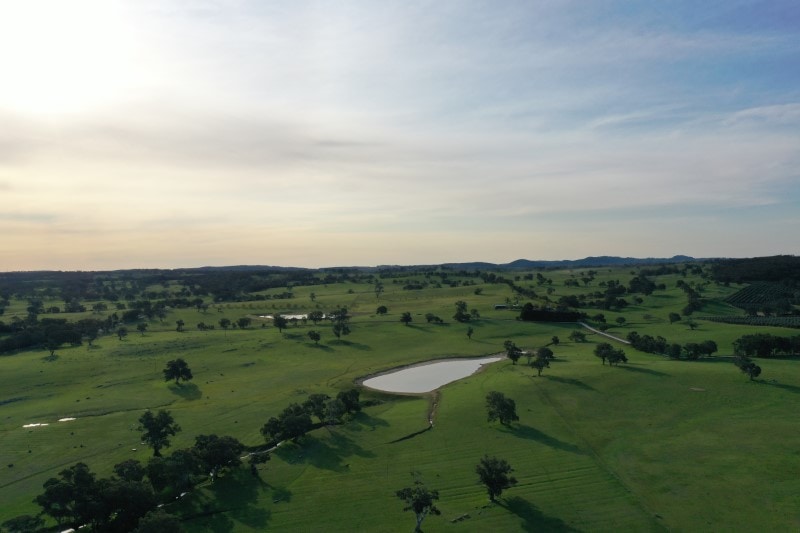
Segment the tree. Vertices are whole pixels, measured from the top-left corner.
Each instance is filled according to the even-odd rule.
[[[417,480],[412,487],[406,487],[396,492],[396,496],[405,502],[407,506],[402,510],[415,512],[416,522],[415,532],[421,532],[421,523],[428,514],[437,515],[442,514],[435,505],[435,501],[439,499],[439,495],[437,490],[430,490],[426,488],[422,482]]]
[[[467,310],[467,303],[459,300],[455,303],[456,311],[455,315],[453,317],[456,321],[461,322],[469,322],[472,317]]]
[[[42,507],[43,513],[48,515],[55,519],[59,525],[66,522],[76,527],[92,522],[95,516],[94,510],[98,503],[95,475],[85,463],[80,462],[58,473],[59,478],[50,478],[44,484],[44,493],[36,497],[34,501]]]
[[[616,321],[619,326],[624,326],[626,322],[626,318],[621,316],[616,318]]]
[[[140,332],[141,336],[144,336],[144,334],[148,327],[148,324],[146,323],[141,323],[137,324],[137,330]]]
[[[38,516],[25,515],[17,516],[2,523],[2,527],[10,533],[29,533],[35,531],[39,531],[45,524],[44,520]]]
[[[238,325],[240,329],[245,329],[250,326],[251,322],[252,324],[252,319],[248,317],[242,317],[238,319],[237,320],[237,325]]]
[[[384,291],[384,285],[379,281],[375,283],[374,290],[376,297],[377,298],[381,297],[380,296]]]
[[[621,362],[626,364],[628,361],[627,357],[621,349],[613,349],[608,355],[608,360],[610,365],[613,366]]]
[[[316,346],[321,339],[321,335],[320,332],[313,330],[308,332],[308,336],[311,340],[315,342]]]
[[[745,373],[749,376],[751,381],[752,381],[761,374],[761,368],[756,364],[748,357],[744,356],[736,356],[734,359],[734,364],[739,368],[741,372]]]
[[[574,330],[569,334],[569,339],[573,341],[574,342],[579,342],[581,343],[586,342],[586,335],[583,331]]]
[[[670,312],[672,313],[669,313],[668,318],[670,322],[670,324],[672,324],[681,320],[681,318],[680,314],[674,312]]]
[[[141,436],[142,441],[148,444],[154,451],[153,455],[156,457],[161,457],[160,451],[162,448],[170,446],[169,437],[174,435],[181,430],[180,426],[175,423],[169,411],[161,410],[155,415],[148,409],[139,419],[139,423],[138,430],[143,432]]]
[[[210,435],[198,435],[195,439],[195,444],[192,449],[200,464],[204,471],[208,472],[213,484],[222,468],[238,466],[241,462],[240,457],[245,448],[243,444],[235,438],[228,436],[219,437],[214,434]]]
[[[128,330],[124,327],[120,327],[116,332],[120,341],[125,337],[128,335]]]
[[[403,312],[401,316],[400,321],[405,324],[404,325],[408,326],[413,320],[412,316],[410,312]]]
[[[308,319],[311,320],[314,325],[318,324],[324,317],[324,313],[321,311],[316,310],[308,313]]]
[[[543,369],[549,367],[549,361],[543,358],[537,357],[531,364],[537,371],[537,376],[541,376]]]
[[[280,314],[275,314],[273,320],[273,325],[279,329],[279,333],[282,333],[282,330],[287,328],[288,324],[288,319]]]
[[[474,333],[474,330],[471,326],[467,328],[467,330],[466,334],[469,340],[470,339],[471,341],[471,338]]]
[[[605,365],[608,358],[611,353],[614,349],[613,346],[608,343],[603,342],[597,345],[594,350],[594,355],[602,360],[602,364]]]
[[[341,401],[343,404],[347,413],[353,413],[361,411],[360,396],[358,389],[351,389],[348,391],[342,391],[337,394],[337,399]]]
[[[55,351],[63,344],[59,340],[51,337],[48,337],[45,341],[45,346],[46,350],[50,352],[50,357],[54,359]]]
[[[487,419],[490,423],[498,419],[502,425],[510,425],[510,422],[520,420],[516,413],[516,408],[514,400],[505,397],[503,393],[496,391],[491,391],[486,397]]]
[[[507,461],[498,458],[485,455],[476,467],[476,472],[479,477],[479,482],[486,486],[490,501],[495,502],[497,497],[501,495],[503,491],[517,484],[517,480],[513,477],[509,475],[513,470]]]
[[[687,324],[692,331],[696,330],[698,326],[698,323],[692,319],[690,318],[687,322]]]
[[[316,296],[315,292],[311,292],[309,295],[311,301],[314,302],[315,302],[316,298]]]
[[[176,321],[176,331],[179,332],[183,332],[184,330],[185,322],[181,319],[180,319]]]
[[[510,340],[506,340],[504,343],[504,347],[506,351],[507,357],[512,360],[512,364],[515,366],[522,354],[522,350],[516,346],[514,342]]]
[[[380,315],[384,315],[387,314],[388,310],[388,308],[384,305],[380,305],[376,310],[376,314]]]
[[[166,367],[163,371],[165,382],[174,379],[176,386],[181,379],[185,381],[192,380],[193,376],[187,362],[181,358],[178,358],[174,360],[168,361]]]
[[[349,319],[350,319],[347,308],[341,307],[330,313],[330,316],[333,323],[332,331],[339,340],[341,336],[350,334]]]
[[[558,336],[553,336],[551,339],[551,344],[558,346],[560,342],[560,340]]]
[[[181,524],[181,520],[159,508],[148,513],[140,519],[136,528],[132,533],[162,533],[166,532],[175,533],[181,533],[185,531]]]
[[[322,422],[324,421],[326,410],[326,405],[330,397],[326,394],[317,393],[309,395],[307,400],[303,404],[303,406],[309,414],[317,417]]]
[[[225,332],[226,335],[227,330],[231,325],[231,320],[227,318],[220,318],[218,322],[220,326]]]
[[[125,481],[141,482],[146,474],[146,471],[144,467],[138,460],[133,459],[129,459],[115,465],[114,465],[113,470],[116,475],[121,479]]]

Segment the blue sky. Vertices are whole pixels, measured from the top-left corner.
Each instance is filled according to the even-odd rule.
[[[0,3],[0,61],[5,71],[0,90],[0,221],[5,229],[0,245],[0,269],[93,269],[248,264],[330,266],[578,258],[590,255],[736,257],[800,252],[800,27],[800,4],[793,2],[415,2],[81,1],[34,0]]]

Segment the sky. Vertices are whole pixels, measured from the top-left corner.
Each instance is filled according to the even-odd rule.
[[[747,257],[800,252],[800,1],[461,1],[71,0],[0,0],[0,271],[195,267],[249,264],[310,267],[579,258],[598,255],[634,257]]]

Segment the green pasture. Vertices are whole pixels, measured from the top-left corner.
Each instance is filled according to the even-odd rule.
[[[190,446],[196,434],[229,434],[249,445],[261,444],[260,426],[291,402],[301,402],[312,392],[336,393],[353,386],[357,378],[396,366],[438,358],[498,353],[507,338],[526,350],[540,347],[559,337],[555,360],[540,378],[532,368],[504,360],[475,375],[443,388],[436,397],[404,397],[362,391],[374,404],[340,427],[317,429],[296,443],[282,445],[254,478],[245,468],[228,473],[214,485],[206,484],[167,508],[183,517],[189,531],[411,531],[415,520],[393,493],[418,477],[440,492],[442,515],[426,518],[424,531],[726,531],[795,530],[800,528],[800,442],[794,419],[800,386],[800,364],[787,360],[761,360],[762,378],[752,383],[722,356],[698,362],[674,361],[624,348],[631,362],[612,369],[591,354],[596,343],[607,340],[590,333],[587,343],[573,344],[567,338],[576,325],[519,322],[514,311],[493,309],[514,295],[504,283],[402,290],[406,278],[383,280],[384,291],[378,299],[371,284],[353,283],[293,287],[294,299],[212,304],[205,313],[192,309],[171,310],[165,321],[151,320],[143,336],[130,324],[124,341],[108,334],[90,346],[62,347],[50,362],[44,349],[0,358],[0,522],[20,514],[40,511],[32,502],[47,478],[83,460],[100,476],[109,476],[113,465],[131,457],[145,462],[152,452],[140,443],[136,420],[145,409],[169,409],[182,428],[170,449]],[[632,330],[681,343],[713,339],[727,356],[736,337],[762,329],[701,321],[694,331],[683,321],[671,325],[666,316],[685,306],[685,295],[674,286],[680,275],[654,277],[668,287],[617,313],[604,312],[612,333],[623,337]],[[330,310],[343,304],[353,314],[351,335],[335,340],[328,324],[297,323],[280,333],[258,315]],[[491,506],[473,468],[485,453],[510,461],[520,482]],[[551,298],[595,290],[602,279],[630,280],[632,269],[600,269],[588,287],[565,287],[562,282],[580,271],[544,272],[553,280]],[[516,401],[520,421],[509,428],[485,420],[484,397],[497,389]],[[179,386],[163,381],[161,372],[167,360],[182,356],[195,372],[193,381]],[[720,301],[739,288],[710,285],[704,287],[708,314],[739,313]],[[466,337],[467,326],[451,320],[456,299],[481,312],[472,340]],[[246,316],[254,318],[251,328],[222,331],[216,322]],[[2,319],[25,312],[25,302],[14,301]],[[436,401],[436,425],[427,432],[427,413]],[[439,315],[447,324],[426,324],[425,313]],[[313,328],[323,333],[318,347],[306,335]],[[413,322],[405,327],[398,320],[403,312],[412,312]],[[767,328],[776,335],[796,335],[796,330]],[[217,325],[214,331],[197,331],[197,322]],[[545,295],[534,281],[516,281]],[[378,304],[390,308],[386,316],[375,315]],[[174,331],[178,319],[185,321],[186,332]],[[28,423],[49,423],[44,427],[22,428]],[[626,317],[625,326],[615,324],[616,316]]]

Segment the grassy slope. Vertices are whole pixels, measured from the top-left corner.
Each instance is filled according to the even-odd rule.
[[[39,509],[30,503],[45,479],[81,459],[102,476],[110,474],[111,465],[131,457],[145,461],[150,453],[137,442],[136,419],[146,407],[168,406],[183,428],[172,448],[189,446],[197,433],[232,434],[248,444],[260,443],[259,426],[291,401],[301,401],[311,392],[335,393],[363,374],[400,364],[450,355],[479,355],[498,351],[507,337],[524,347],[542,346],[557,334],[563,343],[554,349],[559,359],[540,379],[529,369],[504,362],[442,391],[436,428],[413,438],[391,443],[426,426],[427,399],[394,399],[370,408],[347,426],[316,431],[298,447],[286,446],[262,470],[263,484],[242,470],[176,504],[185,516],[200,516],[187,523],[194,530],[310,530],[324,522],[329,530],[405,531],[414,520],[392,493],[411,482],[413,470],[441,492],[442,517],[428,517],[425,530],[643,530],[665,528],[685,531],[714,528],[719,530],[790,529],[800,525],[797,503],[800,440],[793,428],[793,405],[800,388],[800,371],[794,361],[763,361],[765,382],[750,383],[727,362],[674,362],[628,350],[630,366],[605,368],[590,354],[594,344],[576,345],[565,342],[572,326],[518,323],[511,313],[491,309],[510,295],[505,286],[485,285],[480,297],[469,287],[408,292],[389,283],[379,301],[367,285],[295,288],[295,300],[223,305],[223,312],[175,311],[164,325],[154,321],[145,337],[133,331],[125,342],[109,336],[99,340],[97,349],[64,348],[55,362],[42,362],[43,351],[0,358],[0,399],[25,398],[0,407],[0,464],[15,464],[0,481],[0,520]],[[353,334],[339,343],[322,324],[323,344],[316,348],[304,334],[314,326],[292,328],[282,337],[273,329],[197,332],[194,323],[271,312],[331,307],[346,304],[355,315]],[[629,323],[612,331],[660,334],[677,343],[714,338],[726,354],[733,339],[753,329],[704,322],[693,332],[684,324],[669,324],[665,315],[686,305],[681,291],[670,288],[621,313]],[[506,493],[503,506],[486,506],[486,495],[475,482],[474,466],[484,453],[506,457],[515,468],[520,484]],[[483,398],[488,390],[502,390],[517,401],[521,422],[513,431],[485,422]],[[471,342],[462,324],[428,326],[422,316],[430,311],[449,321],[456,299],[464,299],[483,314]],[[178,388],[159,380],[166,359],[186,357],[196,374],[193,383]],[[553,273],[555,297],[579,290],[561,286],[568,273]],[[401,312],[412,311],[415,321],[407,328],[398,323]],[[379,302],[390,307],[386,318],[372,315]],[[173,330],[176,319],[185,319],[188,330],[181,335]],[[52,425],[25,431],[21,424],[44,421]],[[616,270],[602,275],[625,281],[627,273]],[[54,423],[62,416],[77,416],[76,422]],[[457,523],[449,522],[466,513],[471,517]],[[313,290],[318,297],[315,304],[306,295]],[[677,279],[663,278],[669,288]],[[610,323],[617,314],[605,313]]]

